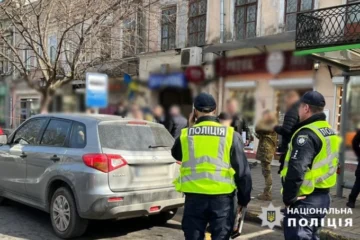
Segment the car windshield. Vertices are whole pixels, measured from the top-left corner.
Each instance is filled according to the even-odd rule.
[[[116,149],[121,150],[144,151],[149,151],[153,149],[164,148],[170,148],[173,146],[174,140],[173,138],[166,129],[160,126],[152,125],[126,125],[119,123],[106,123],[99,125],[99,134],[101,146],[104,148]]]

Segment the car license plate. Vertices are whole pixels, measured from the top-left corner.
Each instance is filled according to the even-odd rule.
[[[142,167],[137,167],[135,173],[137,177],[152,176],[160,176],[167,175],[167,166],[140,166]]]

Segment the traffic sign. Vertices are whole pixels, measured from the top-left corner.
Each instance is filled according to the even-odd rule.
[[[92,73],[87,73],[86,76],[86,106],[90,108],[106,108],[108,105],[108,77],[106,74]]]

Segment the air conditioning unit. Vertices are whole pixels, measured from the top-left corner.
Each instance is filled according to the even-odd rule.
[[[202,48],[198,47],[191,47],[189,48],[185,48],[181,50],[181,66],[183,67],[192,66],[196,66],[201,65],[202,61]]]

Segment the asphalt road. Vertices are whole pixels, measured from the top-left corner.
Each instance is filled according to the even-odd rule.
[[[155,226],[147,219],[140,219],[117,221],[92,221],[85,235],[81,240],[96,239],[110,239],[133,240],[141,239],[148,240],[182,240],[184,239],[180,224],[182,211],[179,211],[177,216],[165,226]],[[4,206],[0,206],[0,240],[47,240],[58,239],[53,233],[48,214],[44,213],[40,211],[11,201],[7,201]],[[281,232],[277,231],[273,231],[267,228],[263,228],[255,224],[246,223],[244,226],[244,236],[238,239],[278,240],[283,239]],[[210,239],[209,234],[207,234],[206,240]]]

